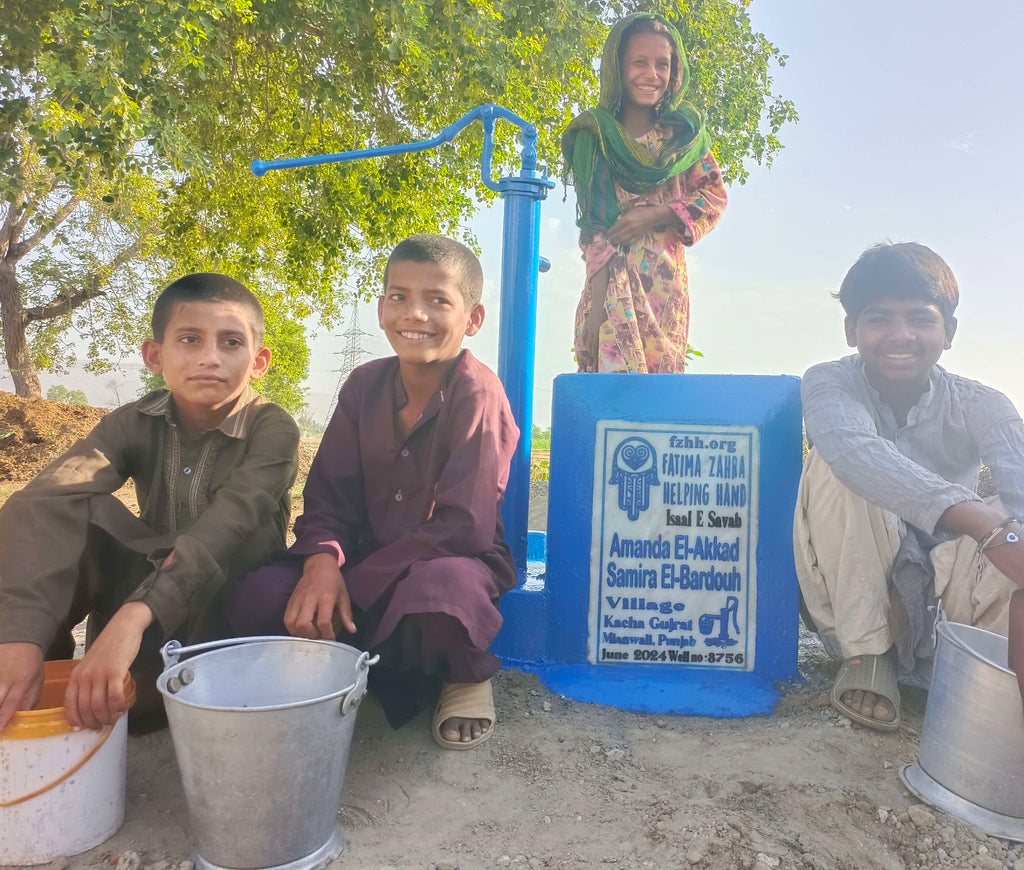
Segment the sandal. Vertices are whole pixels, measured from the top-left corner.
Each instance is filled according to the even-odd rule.
[[[436,743],[443,748],[453,750],[465,750],[474,748],[489,739],[493,733],[496,720],[491,683],[490,679],[477,683],[443,683],[432,723],[432,736]],[[491,721],[491,726],[478,737],[466,742],[446,740],[441,733],[441,725],[450,718],[485,719]]]
[[[898,730],[901,720],[900,710],[901,706],[895,667],[889,655],[860,655],[846,660],[841,666],[830,694],[831,705],[844,716],[860,724],[881,731],[890,732]],[[889,701],[894,708],[895,716],[891,721],[878,720],[851,709],[840,700],[845,693],[856,690],[869,691]]]

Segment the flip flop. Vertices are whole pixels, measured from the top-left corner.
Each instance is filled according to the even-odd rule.
[[[487,680],[479,683],[443,683],[432,723],[432,736],[436,743],[443,748],[453,750],[466,750],[474,748],[492,737],[496,720],[491,682]],[[442,735],[441,727],[444,722],[452,717],[471,719],[485,719],[491,721],[491,726],[478,737],[466,742],[446,740]]]
[[[864,726],[886,732],[896,731],[901,723],[900,697],[894,664],[888,655],[862,655],[850,658],[843,663],[838,673],[830,695],[831,705],[844,716]],[[842,695],[853,690],[869,691],[890,701],[895,711],[895,718],[889,722],[881,721],[862,714],[850,708],[841,701]]]

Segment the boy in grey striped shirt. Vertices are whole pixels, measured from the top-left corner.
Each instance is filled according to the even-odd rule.
[[[802,395],[809,450],[802,474],[794,527],[796,565],[804,602],[828,650],[843,661],[832,694],[832,705],[854,721],[882,730],[896,730],[901,719],[897,679],[927,688],[934,643],[930,629],[938,599],[951,620],[978,626],[1006,635],[1011,623],[1011,664],[1024,664],[1024,590],[1024,469],[1024,424],[1010,401],[1000,392],[944,370],[937,362],[956,334],[957,283],[947,264],[926,246],[905,243],[878,245],[865,251],[846,275],[837,297],[844,308],[846,339],[857,354],[814,366],[803,376]],[[980,464],[990,467],[998,496],[985,501],[975,492]]]

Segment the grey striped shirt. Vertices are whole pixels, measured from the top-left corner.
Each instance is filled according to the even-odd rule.
[[[894,513],[918,529],[946,538],[935,526],[944,511],[952,505],[979,498],[975,491],[981,463],[991,467],[994,485],[1005,507],[1015,516],[1024,517],[1024,422],[1010,401],[1002,393],[967,378],[951,374],[936,364],[930,372],[928,389],[908,414],[906,426],[899,426],[894,415],[868,381],[860,357],[856,354],[835,361],[818,364],[807,370],[802,383],[803,410],[808,438],[844,485],[868,501]]]

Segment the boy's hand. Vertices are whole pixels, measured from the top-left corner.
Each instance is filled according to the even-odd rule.
[[[39,700],[43,683],[44,664],[42,650],[37,644],[26,642],[0,643],[0,731],[6,726],[16,711],[32,709]]]
[[[956,533],[969,535],[979,542],[983,540],[988,533],[1007,519],[1005,512],[983,502],[969,501],[950,506],[940,517],[939,524],[945,528]],[[1020,587],[1024,589],[1024,540],[1013,543],[1004,542],[1005,532],[1015,530],[1012,525],[993,541],[999,546],[993,546],[986,550],[984,554],[996,569]]]
[[[291,635],[304,638],[334,640],[337,633],[334,626],[334,615],[338,615],[345,631],[355,634],[356,628],[352,618],[351,602],[336,557],[331,554],[311,554],[305,559],[303,574],[290,598],[284,614],[284,625]]]
[[[133,601],[125,604],[117,611],[72,672],[65,697],[64,710],[69,723],[76,729],[83,727],[96,730],[114,723],[127,708],[125,685],[129,669],[139,650],[143,633],[153,621],[152,611],[144,602]]]

